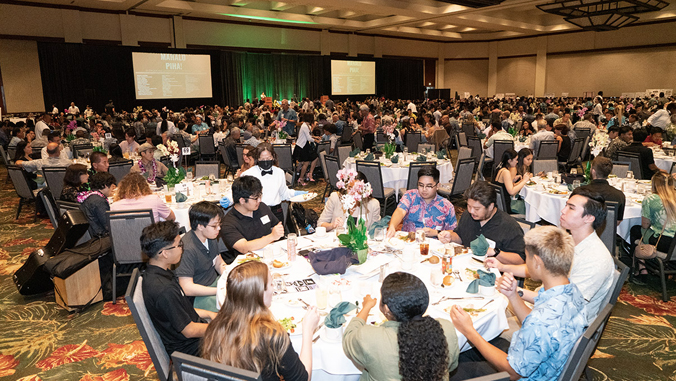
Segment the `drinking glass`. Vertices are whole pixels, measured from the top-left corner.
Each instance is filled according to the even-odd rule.
[[[381,242],[384,240],[385,236],[385,230],[382,228],[376,228],[374,232],[374,237],[375,241],[380,242]]]
[[[188,168],[188,169],[186,173],[186,178],[188,181],[192,181],[193,179],[193,175],[192,168]]]
[[[341,227],[337,227],[336,229],[335,227],[335,232],[336,238],[341,235],[346,233],[346,232],[345,228]]]
[[[328,290],[326,286],[321,284],[318,284],[316,290],[315,288],[316,305],[319,310],[324,310],[327,308],[328,304]]]
[[[575,175],[577,174],[577,170],[576,168],[572,168],[570,172],[571,175]]]
[[[572,185],[574,189],[580,186],[580,180],[574,180]]]
[[[274,259],[274,250],[272,246],[267,246],[264,250],[263,254],[263,258],[265,262],[272,262]]]
[[[632,180],[630,179],[634,179],[634,175],[633,171],[628,171],[626,175],[626,178]]]

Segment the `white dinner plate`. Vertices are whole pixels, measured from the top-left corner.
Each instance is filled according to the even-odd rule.
[[[318,194],[314,192],[309,193],[295,196],[290,198],[289,201],[294,202],[305,202],[317,197]]]

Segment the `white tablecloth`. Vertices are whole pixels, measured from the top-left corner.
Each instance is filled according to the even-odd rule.
[[[399,154],[400,158],[399,163],[393,165],[388,159],[381,159],[381,168],[383,183],[383,187],[394,188],[397,198],[399,197],[399,188],[407,188],[408,174],[410,161],[403,161],[403,154]],[[443,160],[439,161],[435,158],[433,159],[429,159],[429,161],[437,161],[437,168],[440,172],[440,183],[448,183],[452,180],[454,175],[451,160]],[[354,158],[347,158],[343,164],[343,167],[353,170],[356,170],[356,162]],[[412,158],[413,154],[408,157]]]
[[[212,187],[212,194],[202,194],[201,191],[199,195],[194,192],[188,199],[188,200],[182,203],[168,203],[168,205],[174,213],[176,217],[176,220],[181,226],[186,228],[186,230],[190,230],[189,211],[190,206],[195,203],[206,200],[212,202],[219,201],[222,197],[227,196],[232,200],[232,195],[231,186],[226,184],[225,180],[222,180],[222,184],[218,186],[218,194],[215,193],[216,188]]]
[[[662,169],[668,172],[671,170],[672,165],[675,161],[676,158],[673,156],[668,156],[661,154],[654,154],[654,158],[655,164],[658,168]]]
[[[464,268],[476,269],[483,266],[472,259],[469,254],[453,257],[453,270],[459,270],[464,282],[456,281],[452,286],[443,288],[435,287],[430,284],[430,272],[433,268],[440,272],[440,265],[422,264],[418,253],[412,270],[401,270],[401,261],[392,254],[380,254],[370,258],[363,266],[378,264],[380,261],[389,262],[388,272],[405,271],[415,274],[426,284],[430,293],[430,304],[439,301],[443,295],[456,297],[475,296],[464,292],[470,282],[464,274]],[[508,326],[505,310],[509,301],[497,292],[492,296],[485,296],[483,300],[464,300],[443,302],[435,307],[431,305],[426,314],[435,318],[444,318],[450,320],[449,314],[443,310],[453,304],[467,305],[472,304],[478,309],[493,298],[493,302],[488,305],[485,312],[474,318],[475,329],[488,341],[501,334]],[[324,339],[323,327],[318,332],[321,338],[313,344],[313,380],[322,379],[338,380],[343,379],[358,379],[361,372],[344,354],[341,342],[329,342]],[[351,266],[341,278],[351,283],[343,287],[341,293],[343,301],[357,302],[361,303],[364,295],[368,293],[380,300],[379,271],[375,271],[373,276],[367,278],[358,272],[359,266]],[[277,318],[294,317],[294,321],[300,322],[305,313],[301,306],[293,307],[288,305],[286,301],[300,298],[311,305],[316,305],[315,291],[296,292],[288,293],[274,296],[271,309]],[[273,273],[285,274],[285,282],[311,278],[316,282],[320,282],[318,277],[307,260],[299,256],[288,269],[272,269]],[[226,272],[238,264],[239,256],[227,269],[219,280],[217,298],[222,301],[225,299]],[[310,236],[315,241],[314,245],[321,245],[328,247],[336,244],[334,235],[328,234],[324,239],[317,239],[315,235]],[[301,349],[302,335],[296,334],[291,336],[293,347],[298,353]],[[459,345],[462,352],[471,348],[465,337],[457,331]],[[376,306],[372,311],[373,317],[368,320],[379,321],[386,320]],[[279,247],[281,256],[277,258],[286,261],[286,253],[280,249],[286,247],[285,240],[273,244]],[[313,245],[305,236],[299,239],[298,248]],[[443,247],[437,240],[430,239],[431,249]],[[346,317],[348,321],[354,316],[354,312]],[[410,250],[417,250],[415,244]],[[329,297],[329,304],[328,313],[331,303]]]
[[[535,223],[541,219],[558,226],[559,224],[560,213],[570,195],[570,191],[565,194],[553,194],[543,188],[549,189],[554,183],[542,180],[537,177],[533,179],[538,185],[522,187],[520,194],[525,200],[526,211],[525,215],[527,220]],[[635,193],[625,192],[626,201],[623,219],[617,229],[617,233],[628,242],[630,241],[629,233],[632,226],[637,225],[641,223],[641,204],[635,200],[642,200],[643,196]],[[610,179],[610,183],[620,189],[626,180],[620,179]],[[567,191],[567,186],[559,184],[558,189]]]

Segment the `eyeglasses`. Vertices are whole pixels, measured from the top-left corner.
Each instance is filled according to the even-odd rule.
[[[431,190],[435,188],[438,184],[426,184],[418,183],[418,188]]]
[[[214,225],[206,225],[206,227],[209,227],[215,229],[220,229],[221,227],[221,225],[220,224],[216,224]]]
[[[248,199],[254,201],[259,201],[257,202],[261,201],[262,195],[258,195],[260,196],[253,197],[249,197]]]
[[[184,245],[183,241],[181,240],[178,245],[169,247],[162,250],[171,250],[176,248],[180,248],[183,249]]]

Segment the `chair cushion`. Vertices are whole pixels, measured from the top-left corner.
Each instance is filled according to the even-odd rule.
[[[395,195],[395,191],[394,188],[392,188],[384,187],[384,194],[385,198],[387,198],[391,197]]]
[[[407,191],[407,189],[405,188],[399,188],[399,197],[401,198]]]
[[[449,183],[440,183],[438,188],[437,191],[439,194],[445,197],[449,196],[452,188],[453,183],[451,182]]]

